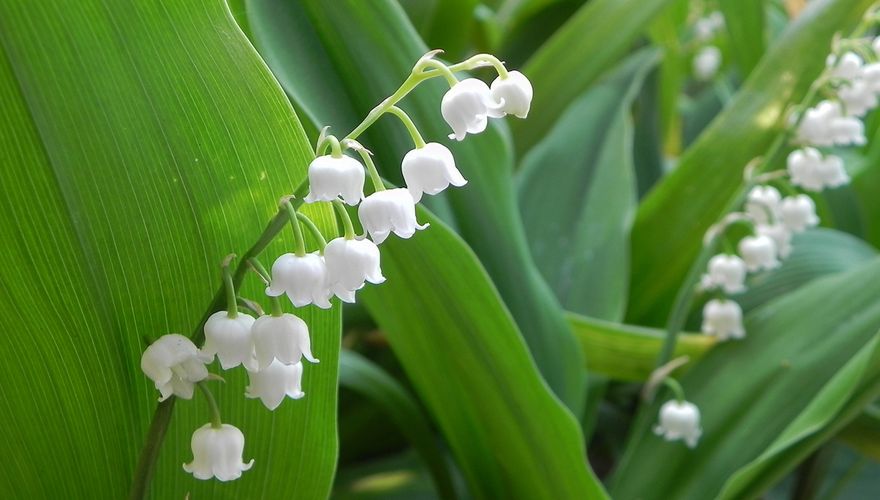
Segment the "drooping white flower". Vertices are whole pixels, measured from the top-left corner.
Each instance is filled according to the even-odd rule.
[[[325,248],[325,259],[328,270],[328,284],[332,292],[343,301],[350,303],[355,302],[355,291],[361,289],[367,281],[374,284],[379,284],[385,281],[380,266],[380,253],[376,244],[368,239],[359,240],[340,237],[330,241]]]
[[[755,236],[747,236],[741,239],[738,245],[739,254],[743,259],[749,272],[774,269],[780,265],[777,259],[777,249],[774,240],[768,236],[764,235],[757,235]]]
[[[861,79],[867,86],[870,90],[876,93],[880,91],[880,63],[873,63],[863,66],[861,74]]]
[[[859,78],[851,81],[848,85],[844,85],[839,88],[837,92],[839,98],[844,106],[843,110],[847,116],[861,116],[870,110],[876,107],[878,103],[876,92],[864,79]]]
[[[526,118],[529,111],[533,95],[533,89],[531,84],[527,77],[518,71],[509,71],[506,78],[499,76],[493,81],[490,88],[492,97],[496,102],[500,103],[501,110],[506,114],[511,114],[520,118]]]
[[[848,81],[858,77],[864,62],[860,56],[850,50],[838,58],[833,53],[826,58],[826,65],[831,71],[830,73],[832,77],[843,79]]]
[[[422,147],[411,150],[405,155],[402,161],[402,173],[407,187],[415,203],[421,200],[422,194],[436,195],[446,189],[450,184],[457,187],[465,185],[467,181],[456,168],[454,158],[450,150],[439,143],[427,143]]]
[[[697,20],[694,25],[694,32],[695,38],[699,41],[707,41],[714,37],[716,33],[720,31],[724,27],[725,23],[722,13],[718,11],[714,11],[707,16]]]
[[[166,401],[172,394],[183,399],[191,399],[194,391],[194,384],[208,377],[208,371],[205,364],[212,360],[213,356],[200,352],[193,342],[185,336],[177,334],[166,334],[147,347],[142,356],[141,367],[144,372],[155,384],[161,395],[158,401]]]
[[[777,258],[781,260],[785,259],[791,254],[792,248],[791,239],[793,234],[781,221],[773,224],[760,224],[756,226],[756,234],[766,236],[772,239],[775,245],[776,253]]]
[[[866,141],[864,134],[864,126],[861,121],[853,117],[844,116],[840,103],[827,100],[823,100],[814,107],[806,110],[797,130],[797,141],[807,145],[826,147],[836,145],[863,145]]]
[[[304,200],[307,204],[318,201],[331,201],[340,197],[349,205],[357,205],[364,197],[363,188],[365,177],[364,167],[354,158],[344,155],[338,158],[330,155],[316,157],[310,164],[308,170],[308,175],[310,191]]]
[[[720,254],[712,257],[707,264],[708,271],[703,277],[701,286],[705,289],[713,289],[720,286],[725,293],[732,294],[739,293],[745,291],[746,266],[744,261],[740,257],[733,255]]]
[[[814,227],[819,223],[819,219],[816,214],[816,209],[815,204],[809,196],[802,194],[785,197],[780,204],[780,215],[782,224],[789,230],[793,232],[801,232],[810,227]]]
[[[712,299],[707,302],[703,309],[703,317],[701,331],[706,334],[714,336],[722,340],[743,338],[746,334],[742,322],[742,311],[740,306],[734,301],[730,300]]]
[[[222,424],[219,428],[215,428],[209,423],[196,430],[192,436],[191,445],[193,456],[192,462],[183,465],[184,470],[200,480],[215,478],[221,481],[228,481],[237,479],[253,465],[253,459],[246,463],[243,461],[244,441],[244,435],[237,427],[227,424]]]
[[[702,433],[699,409],[692,403],[685,401],[670,400],[662,405],[659,414],[659,422],[654,429],[655,434],[663,437],[668,441],[683,440],[690,449],[695,447]]]
[[[288,365],[275,360],[265,369],[258,371],[248,371],[250,385],[247,386],[245,395],[249,398],[259,398],[270,411],[276,409],[287,396],[293,399],[300,399],[305,396],[301,386],[303,371],[303,366],[301,362]]]
[[[300,257],[292,253],[287,253],[279,256],[273,264],[271,272],[272,277],[270,285],[266,289],[266,295],[277,297],[285,292],[295,307],[301,307],[312,304],[325,309],[332,307],[328,299],[331,295],[327,282],[327,267],[323,256],[315,252]]]
[[[879,57],[880,57],[880,37],[875,37],[872,41],[872,48],[875,54]]]
[[[212,356],[216,354],[223,369],[227,370],[243,364],[249,363],[253,356],[253,345],[251,335],[251,329],[255,319],[250,315],[240,312],[233,318],[228,315],[227,311],[218,311],[211,315],[207,320],[204,327],[205,343],[202,352]]]
[[[489,117],[497,118],[502,117],[504,113],[499,105],[493,100],[490,88],[483,82],[474,78],[469,78],[459,82],[450,88],[444,96],[441,102],[441,113],[444,119],[452,129],[454,133],[449,135],[450,139],[454,138],[459,141],[463,140],[468,133],[475,134],[482,132],[486,129]]]
[[[779,206],[781,199],[781,195],[777,189],[768,185],[760,185],[754,187],[749,191],[745,205],[746,213],[758,224],[767,224],[778,218]]]
[[[276,359],[282,363],[290,365],[300,362],[302,357],[313,363],[317,363],[311,352],[308,326],[303,320],[293,314],[285,313],[280,316],[264,315],[257,319],[252,327],[254,350],[258,370],[264,370]]]
[[[404,239],[410,238],[416,231],[426,229],[430,224],[421,225],[416,221],[415,202],[409,191],[405,188],[397,188],[374,192],[361,203],[358,209],[358,214],[361,224],[376,244],[381,244],[391,232]]]
[[[700,49],[693,59],[693,69],[695,77],[700,80],[705,81],[711,80],[716,74],[721,64],[722,56],[720,49],[712,45],[708,45]]]
[[[827,187],[836,187],[849,183],[849,178],[846,172],[841,158],[833,155],[828,155],[823,158],[819,151],[813,148],[804,148],[790,153],[787,159],[787,168],[792,184],[813,191],[820,191]]]

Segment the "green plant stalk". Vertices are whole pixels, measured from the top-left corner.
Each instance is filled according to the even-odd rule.
[[[211,428],[218,429],[222,427],[222,421],[220,411],[215,398],[208,387],[206,381],[201,381],[196,384],[204,396],[208,405],[211,416]]]
[[[392,114],[399,118],[406,128],[412,139],[416,148],[423,148],[426,144],[418,129],[409,115],[404,112],[403,110],[396,106],[392,106],[388,109],[388,113]]]
[[[146,442],[139,457],[129,495],[129,500],[141,500],[147,497],[149,486],[153,477],[160,450],[171,419],[176,398],[172,397],[159,403],[151,421],[147,436]]]
[[[289,220],[294,236],[295,254],[299,257],[303,257],[306,255],[306,251],[304,239],[297,215],[297,211],[291,203],[289,199],[283,203],[283,207],[286,211],[289,217]]]
[[[234,286],[232,274],[229,268],[233,255],[231,255],[223,262],[222,269],[222,277],[226,295],[227,315],[230,318],[236,318],[238,314],[238,310],[235,286]]]
[[[362,147],[357,147],[357,151],[363,160],[369,173],[371,181],[376,192],[385,190],[386,189],[376,166],[371,157],[371,153]]]
[[[344,234],[345,238],[350,240],[355,238],[355,233],[351,219],[348,214],[343,203],[337,199],[332,202],[337,213],[343,224],[344,228]]]
[[[324,236],[320,230],[310,218],[301,212],[297,212],[297,217],[306,227],[310,232],[314,238],[318,241],[319,247],[319,252],[322,256],[327,243]]]

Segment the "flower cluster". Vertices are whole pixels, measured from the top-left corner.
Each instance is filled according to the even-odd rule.
[[[837,39],[832,54],[827,57],[825,70],[811,86],[803,105],[791,114],[788,128],[764,158],[746,167],[747,186],[743,191],[740,211],[729,213],[706,234],[704,256],[709,259],[696,290],[712,294],[702,308],[702,332],[722,340],[743,338],[746,334],[741,306],[729,297],[746,291],[746,275],[776,269],[792,252],[792,236],[820,223],[812,197],[801,191],[816,192],[845,185],[849,180],[842,158],[827,151],[832,147],[865,145],[866,141],[862,117],[878,105],[880,96],[880,37],[873,39]],[[701,434],[699,409],[684,399],[683,388],[670,377],[663,381],[675,392],[676,398],[662,405],[655,433],[669,440],[682,439],[690,448],[695,446]],[[707,41],[723,23],[723,19],[710,17],[696,23],[697,39]],[[777,154],[787,150],[786,169],[767,173],[760,173],[760,168],[772,164]],[[728,233],[728,228],[738,224],[745,226],[748,233],[735,239]],[[725,251],[708,258],[715,246],[720,240]],[[865,17],[865,22],[874,22],[872,14]],[[825,98],[814,103],[818,94]]]
[[[826,60],[826,69],[811,88],[811,94],[822,92],[827,98],[792,115],[790,130],[792,150],[788,153],[785,171],[758,176],[757,180],[775,182],[776,186],[758,183],[747,192],[743,212],[729,215],[727,221],[744,221],[752,232],[738,241],[736,253],[729,252],[712,257],[700,284],[702,290],[720,290],[725,296],[745,291],[745,274],[774,269],[792,253],[792,236],[818,224],[815,203],[809,195],[798,190],[817,192],[847,184],[849,180],[841,157],[822,151],[826,148],[865,144],[864,125],[859,117],[877,106],[880,95],[880,62],[877,62],[880,39],[870,40],[840,40],[839,46],[853,49],[831,54]],[[737,303],[723,296],[709,300],[704,306],[702,332],[722,339],[741,338],[746,334],[742,322],[742,310]],[[867,63],[858,53],[864,54],[874,62]]]
[[[463,186],[467,182],[456,166],[452,152],[439,142],[425,143],[410,117],[394,104],[422,81],[442,75],[451,85],[440,103],[441,114],[452,130],[449,138],[459,140],[485,130],[489,119],[511,114],[524,119],[528,114],[533,92],[528,78],[516,71],[508,71],[497,58],[483,53],[450,67],[434,59],[435,51],[422,57],[400,89],[370,112],[363,123],[341,140],[323,131],[316,147],[316,157],[308,167],[308,192],[304,203],[332,203],[345,234],[327,242],[318,227],[295,207],[290,196],[282,199],[279,216],[287,216],[294,235],[294,250],[276,258],[269,273],[254,256],[246,261],[266,284],[265,293],[272,305],[270,314],[264,314],[258,304],[238,296],[229,256],[222,266],[227,309],[212,313],[203,324],[204,344],[200,349],[190,338],[177,334],[164,335],[145,349],[140,366],[161,393],[160,402],[172,396],[191,400],[196,386],[204,392],[212,411],[212,421],[194,432],[191,445],[194,459],[183,468],[199,479],[233,480],[251,467],[253,461],[243,462],[244,435],[238,428],[221,422],[219,410],[205,382],[211,378],[206,365],[216,357],[223,371],[242,366],[250,377],[245,397],[258,399],[270,410],[276,410],[286,398],[302,399],[303,360],[318,364],[311,351],[309,327],[301,317],[283,311],[279,298],[285,294],[295,309],[313,305],[324,310],[330,308],[334,297],[351,304],[366,283],[379,284],[386,280],[381,271],[379,246],[393,234],[405,240],[429,226],[417,222],[416,205],[424,195],[436,195],[450,186]],[[416,147],[403,157],[401,168],[406,187],[386,189],[368,151],[355,139],[384,113],[399,117],[409,132]],[[499,74],[490,86],[473,77],[458,81],[455,72],[493,65]],[[357,217],[366,234],[357,236],[346,206],[357,207]],[[310,231],[318,247],[307,253],[303,227]],[[372,182],[372,192],[365,196],[365,183],[368,173]],[[348,149],[359,155],[363,162],[345,153]],[[239,302],[257,316],[240,311]]]
[[[713,41],[725,27],[725,21],[721,12],[715,11],[697,20],[693,25],[694,41],[699,46],[692,62],[693,75],[700,81],[709,81],[717,74],[722,62],[722,53],[719,47],[712,43]]]

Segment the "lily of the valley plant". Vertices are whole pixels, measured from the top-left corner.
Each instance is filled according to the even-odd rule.
[[[256,301],[240,297],[231,268],[232,254],[221,264],[227,309],[212,312],[201,329],[202,335],[193,339],[174,333],[161,336],[143,352],[141,367],[160,392],[160,402],[169,398],[192,399],[195,387],[201,390],[210,406],[212,419],[192,435],[193,460],[182,467],[198,479],[236,480],[260,458],[244,461],[245,437],[237,427],[223,422],[207,382],[219,376],[209,374],[207,367],[216,357],[223,371],[243,366],[251,380],[244,396],[258,399],[271,411],[279,407],[286,398],[297,400],[306,396],[302,390],[302,378],[307,371],[302,361],[312,364],[320,362],[312,352],[308,324],[297,315],[283,312],[279,297],[286,296],[295,308],[309,307],[330,308],[335,300],[355,303],[356,293],[368,283],[378,285],[384,282],[379,245],[392,235],[406,240],[429,226],[417,221],[416,205],[424,195],[436,195],[451,185],[461,187],[468,183],[456,167],[451,150],[437,142],[426,143],[412,119],[396,104],[423,81],[440,76],[450,85],[440,104],[441,113],[453,132],[448,136],[460,141],[486,130],[489,118],[500,118],[509,114],[525,119],[533,97],[530,81],[518,71],[508,71],[497,58],[484,53],[450,66],[434,58],[440,51],[432,51],[418,60],[408,78],[393,95],[374,108],[358,127],[340,139],[323,131],[315,148],[316,157],[308,167],[309,190],[304,203],[332,203],[342,227],[342,235],[328,240],[315,223],[297,209],[298,200],[289,195],[281,199],[279,215],[288,217],[294,241],[292,251],[276,257],[269,272],[254,254],[245,262],[264,282],[270,312],[266,315]],[[413,141],[414,148],[404,157],[401,168],[406,187],[386,189],[368,150],[356,139],[385,113],[398,117]],[[475,78],[458,79],[457,73],[485,66],[495,67],[498,76],[490,86]],[[357,207],[358,219],[366,234],[358,235],[345,205]],[[307,249],[304,227],[318,243],[317,248]],[[263,234],[263,248],[278,233]],[[365,177],[369,176],[371,192],[365,196]]]

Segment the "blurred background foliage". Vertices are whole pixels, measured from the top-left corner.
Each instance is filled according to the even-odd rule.
[[[823,226],[797,236],[794,253],[780,269],[755,277],[738,301],[746,312],[747,339],[723,344],[693,332],[682,335],[676,351],[691,361],[679,371],[685,391],[703,412],[704,437],[694,451],[646,433],[660,402],[642,405],[638,391],[655,366],[671,304],[711,224],[721,216],[749,160],[762,154],[784,126],[785,114],[821,71],[833,37],[854,27],[871,0],[244,0],[160,3],[65,0],[49,3],[0,0],[0,85],[2,153],[0,291],[8,306],[2,321],[0,396],[9,462],[0,475],[0,498],[135,498],[489,498],[874,498],[878,490],[880,363],[880,139],[843,153],[852,184],[816,195]],[[246,457],[257,457],[254,469],[234,483],[198,482],[182,472],[192,430],[208,418],[202,404],[182,402],[156,411],[155,394],[138,368],[141,350],[162,332],[192,332],[218,288],[215,264],[229,251],[245,252],[271,216],[278,198],[301,186],[318,132],[325,124],[341,135],[400,84],[417,58],[434,47],[451,63],[478,52],[491,52],[530,77],[536,93],[528,120],[495,121],[484,134],[451,145],[438,107],[445,84],[429,81],[401,103],[428,139],[449,145],[469,185],[426,200],[418,218],[432,226],[409,241],[390,240],[382,246],[386,284],[365,290],[359,303],[325,312],[305,308],[319,365],[305,375],[306,398],[271,413],[241,396],[246,377],[235,373],[218,392],[222,411],[247,434]],[[395,120],[381,120],[362,137],[387,181],[401,184],[399,165],[410,140]],[[149,489],[137,492],[137,462],[148,431],[168,428]],[[706,42],[721,48],[722,65],[710,79],[694,78],[693,58]],[[696,37],[694,23],[717,10],[725,24],[707,40]],[[311,213],[327,230],[334,226],[329,210]],[[880,137],[877,117],[867,118],[869,137]],[[257,283],[247,283],[246,294],[259,296]],[[696,312],[686,330],[700,329]],[[473,75],[491,81],[488,69]]]

